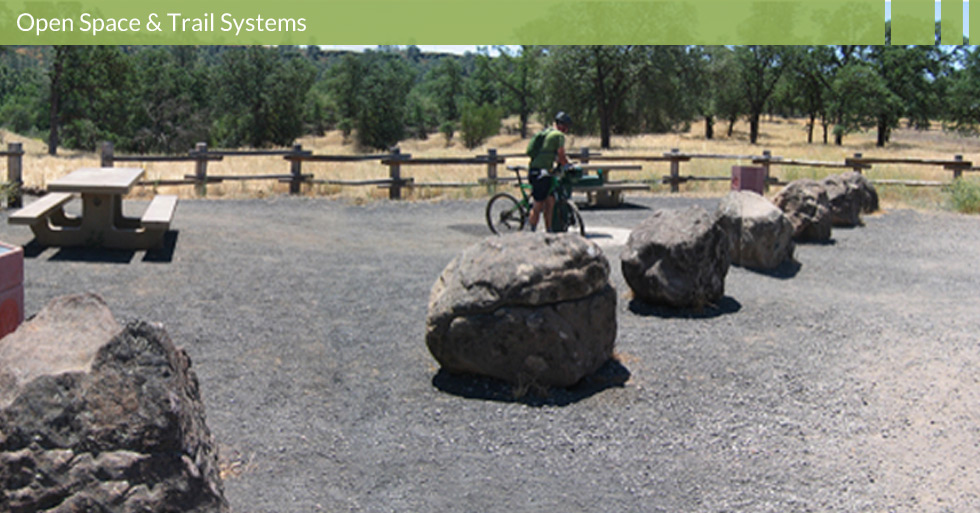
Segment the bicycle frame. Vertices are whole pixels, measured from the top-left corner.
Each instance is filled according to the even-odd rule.
[[[520,199],[505,192],[498,193],[491,198],[487,205],[486,216],[488,224],[494,233],[498,233],[497,223],[507,231],[523,228],[526,219],[530,214],[533,207],[532,185],[522,180],[520,173],[526,169],[524,166],[507,166],[507,169],[512,171],[516,174],[520,193]],[[562,232],[573,226],[579,226],[580,232],[584,235],[584,225],[578,212],[571,200],[571,180],[567,175],[556,169],[550,175],[550,185],[548,194],[556,199],[551,218],[551,231]],[[501,205],[504,209],[498,211],[494,205]],[[505,205],[508,201],[514,206],[510,209]]]
[[[556,201],[570,200],[571,183],[563,173],[554,170],[548,175],[551,179],[551,184],[548,194],[555,197]],[[522,204],[526,204],[529,209],[533,204],[533,199],[528,192],[533,187],[529,182],[525,183],[521,178],[520,171],[526,169],[522,166],[508,166],[508,169],[514,172],[517,178],[518,184],[518,188],[521,193],[522,199]]]
[[[555,231],[565,231],[568,227],[570,221],[565,218],[569,215],[564,208],[565,202],[571,202],[571,181],[567,174],[563,172],[556,166],[550,173],[549,176],[551,183],[549,190],[548,195],[555,198],[552,216],[552,229]],[[525,213],[529,213],[533,205],[533,197],[529,197],[528,192],[533,186],[529,183],[525,185],[521,180],[519,171],[525,168],[521,166],[507,167],[517,174],[518,183],[522,196],[522,205],[526,208]]]

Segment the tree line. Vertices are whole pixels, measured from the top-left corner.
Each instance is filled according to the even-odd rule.
[[[201,140],[214,147],[252,147],[287,146],[300,136],[336,129],[364,151],[384,150],[408,138],[446,137],[473,148],[500,131],[503,118],[516,117],[516,125],[508,128],[527,138],[530,123],[536,119],[546,122],[560,109],[575,118],[574,133],[599,135],[602,148],[610,148],[612,136],[687,130],[701,122],[705,139],[712,139],[718,129],[731,133],[738,119],[749,121],[751,143],[758,142],[760,120],[765,114],[806,118],[808,143],[840,144],[849,133],[876,130],[879,147],[888,144],[891,131],[903,124],[920,129],[939,122],[944,128],[975,134],[980,126],[980,51],[974,46],[535,46],[486,48],[463,55],[422,53],[417,47],[382,47],[361,53],[324,51],[317,47],[151,47],[95,46],[11,47],[0,49],[0,124],[14,132],[47,138],[52,155],[61,147],[93,150],[101,140],[111,141],[122,151],[137,153],[183,153]]]

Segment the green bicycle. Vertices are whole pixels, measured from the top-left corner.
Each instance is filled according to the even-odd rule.
[[[525,168],[521,166],[507,166],[517,177],[519,190],[521,194],[520,200],[508,193],[498,193],[489,200],[486,207],[486,220],[491,231],[496,234],[500,234],[520,231],[524,228],[531,210],[533,200],[530,194],[533,185],[522,182],[521,173]],[[552,232],[565,232],[576,227],[582,236],[586,236],[585,227],[578,209],[571,200],[571,177],[566,173],[552,172],[552,184],[550,192],[556,199],[552,219]]]

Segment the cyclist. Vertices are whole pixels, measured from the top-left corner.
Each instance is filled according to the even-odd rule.
[[[565,136],[572,123],[571,117],[561,110],[554,118],[554,128],[548,130],[541,148],[529,163],[528,179],[532,186],[533,206],[529,218],[530,231],[535,231],[541,213],[544,212],[546,230],[550,232],[552,225],[552,214],[555,202],[554,196],[549,194],[551,187],[551,178],[549,172],[552,168],[556,159],[560,166],[570,165],[564,150]]]

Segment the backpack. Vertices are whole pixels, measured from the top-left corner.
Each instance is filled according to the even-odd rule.
[[[529,142],[525,153],[533,160],[539,154],[544,143],[547,135],[552,128],[548,127],[538,132]]]

